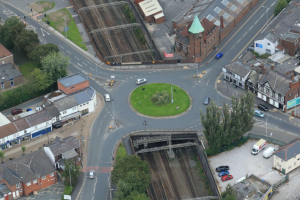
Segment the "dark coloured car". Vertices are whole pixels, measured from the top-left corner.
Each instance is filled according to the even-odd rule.
[[[14,115],[24,112],[23,111],[22,109],[15,109],[11,111],[11,114]]]
[[[52,124],[53,129],[54,128],[57,129],[63,126],[63,123],[60,121],[58,121]]]
[[[208,105],[210,101],[210,97],[206,97],[205,96],[204,105]]]
[[[260,109],[267,112],[268,111],[268,107],[264,106],[266,105],[260,104],[258,106],[259,110]]]
[[[215,58],[218,59],[220,59],[223,55],[223,53],[218,53]]]
[[[226,176],[222,176],[221,179],[223,181],[225,181],[233,179],[233,176],[231,175],[224,175]]]
[[[229,166],[221,166],[215,169],[217,170],[215,171],[219,172],[224,171],[228,171],[229,170]]]
[[[219,172],[218,175],[220,177],[224,176],[229,174],[229,171],[221,171],[223,172]]]
[[[32,111],[32,110],[33,109],[29,108],[25,110],[27,111],[25,112]]]

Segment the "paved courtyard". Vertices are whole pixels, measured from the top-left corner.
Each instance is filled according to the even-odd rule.
[[[240,147],[237,147],[232,150],[224,152],[220,154],[209,158],[210,165],[215,178],[222,192],[225,191],[225,186],[229,183],[232,185],[236,183],[239,179],[246,176],[247,173],[249,177],[252,174],[260,178],[266,174],[272,171],[272,167],[273,157],[266,159],[262,156],[264,150],[257,155],[252,155],[251,153],[253,145],[258,141],[251,139],[247,143]],[[215,170],[218,166],[227,165],[230,167],[229,173],[233,176],[233,179],[228,181],[222,182],[220,178]],[[269,147],[279,148],[278,145],[267,143],[265,150]]]

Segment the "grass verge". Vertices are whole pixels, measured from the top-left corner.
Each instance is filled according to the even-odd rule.
[[[117,153],[117,160],[120,158],[122,158],[126,156],[127,156],[126,150],[123,143],[121,143],[118,148]]]
[[[152,95],[159,91],[159,92],[166,91],[171,94],[171,84],[161,83],[155,83],[151,84],[143,85],[135,89],[132,93],[130,99],[132,106],[139,112],[146,115],[153,116],[170,116],[179,114],[185,111],[189,108],[190,104],[190,99],[186,92],[180,88],[172,84],[173,94],[173,102],[166,105],[158,106],[154,104],[151,100]],[[143,90],[141,89],[146,88]]]
[[[43,9],[42,13],[43,12],[45,12],[49,10],[54,8],[55,7],[55,3],[54,2],[42,1],[38,1],[34,4],[36,4],[42,7]]]
[[[20,71],[26,79],[30,73],[37,67],[37,63],[34,61],[30,61],[24,64],[20,65]]]
[[[64,31],[65,23],[65,17],[66,19],[66,24],[69,28],[68,33],[67,31],[67,38],[81,48],[86,51],[87,51],[87,49],[85,43],[83,43],[83,40],[77,27],[69,11],[65,8],[62,9],[48,15],[45,17],[43,19],[44,22],[47,22],[47,19],[50,23],[50,26],[65,36],[66,34]]]

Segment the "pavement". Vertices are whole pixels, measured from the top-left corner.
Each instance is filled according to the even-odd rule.
[[[247,143],[240,147],[236,147],[232,150],[224,152],[214,156],[209,157],[208,159],[214,176],[217,181],[221,191],[224,192],[226,189],[227,184],[231,184],[231,185],[235,184],[237,180],[241,178],[246,176],[247,173],[249,177],[252,174],[258,177],[262,177],[272,171],[273,160],[272,158],[266,159],[262,156],[263,150],[257,155],[252,155],[251,152],[253,146],[258,140],[249,139]],[[223,182],[222,183],[221,179],[218,175],[218,173],[214,170],[218,167],[223,165],[226,166],[226,165],[230,167],[229,173],[233,176],[233,179]],[[278,145],[267,143],[267,145],[264,150],[265,150],[269,147],[273,147],[277,149],[279,148]]]

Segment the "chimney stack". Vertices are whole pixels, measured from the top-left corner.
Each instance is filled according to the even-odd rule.
[[[224,28],[224,23],[223,16],[221,16],[220,19],[220,26],[223,30]]]
[[[263,70],[263,75],[265,75],[267,70],[266,68],[261,69]]]
[[[294,74],[292,74],[291,77],[292,80],[294,80]]]
[[[274,65],[273,66],[272,64],[271,69],[274,70]]]
[[[291,90],[292,85],[292,81],[290,81],[289,83],[289,87]]]

